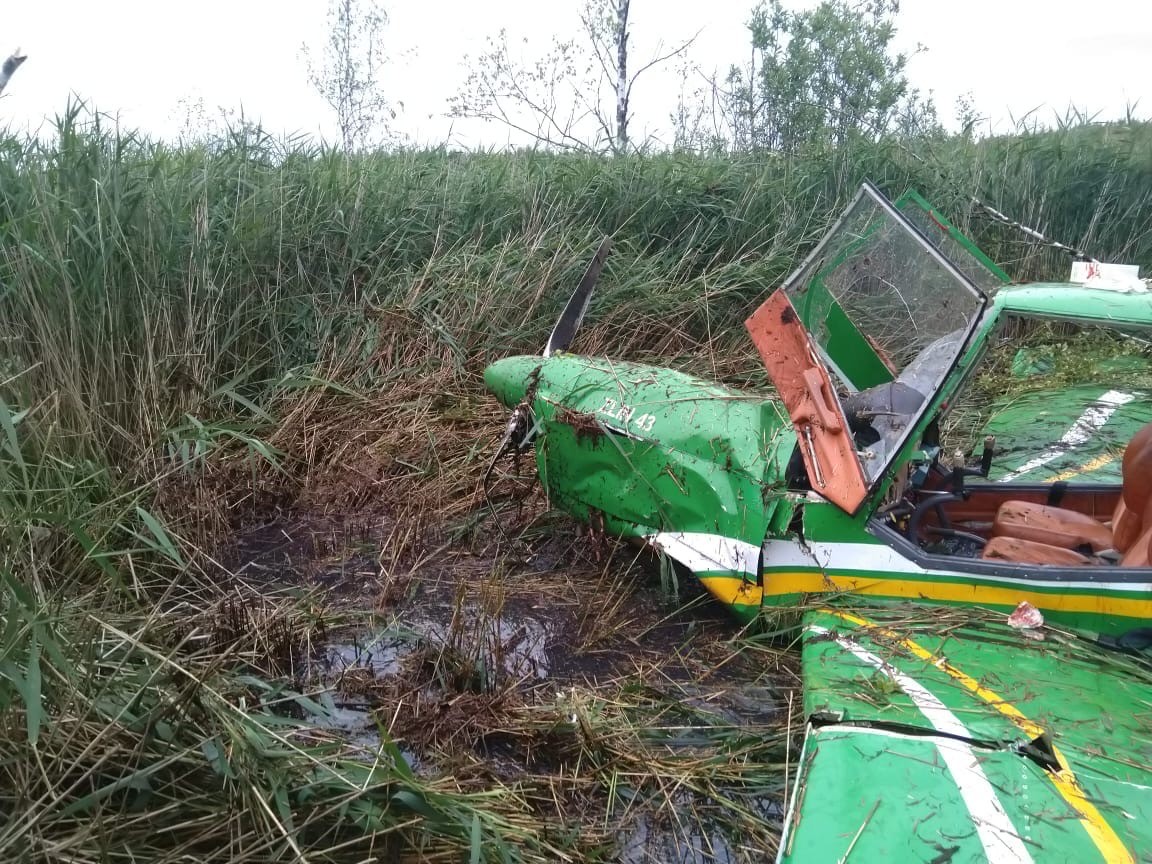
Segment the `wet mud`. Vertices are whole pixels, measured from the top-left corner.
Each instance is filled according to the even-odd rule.
[[[651,555],[626,546],[607,548],[561,520],[511,545],[489,528],[471,531],[436,525],[396,556],[397,525],[386,518],[351,519],[306,513],[275,516],[239,532],[228,562],[237,577],[278,590],[313,590],[330,611],[326,645],[314,646],[302,666],[302,682],[325,710],[310,721],[343,737],[371,760],[385,735],[394,740],[415,771],[433,776],[462,768],[512,784],[578,774],[586,763],[587,731],[581,738],[582,709],[621,724],[611,733],[657,739],[659,753],[678,760],[733,736],[777,735],[788,722],[787,692],[795,686],[795,673],[785,665],[767,669],[758,657],[734,649],[742,635],[739,627],[692,579],[681,578],[672,597]],[[730,802],[640,780],[634,803],[614,800],[602,787],[578,795],[604,819],[610,860],[625,862],[729,862],[761,860],[764,844],[743,841],[724,810],[737,805],[768,826],[779,826],[784,794],[732,784]]]

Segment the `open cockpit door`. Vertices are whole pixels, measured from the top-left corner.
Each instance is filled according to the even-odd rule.
[[[745,323],[789,413],[813,488],[826,498],[850,513],[856,511],[867,495],[868,485],[857,458],[853,438],[833,385],[789,299],[783,290],[777,290]]]
[[[813,489],[851,514],[856,512],[890,467],[960,357],[980,319],[987,299],[961,269],[867,182],[842,215],[787,282],[745,322],[791,417]]]

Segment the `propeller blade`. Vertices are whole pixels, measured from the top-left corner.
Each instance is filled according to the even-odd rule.
[[[605,237],[596,252],[578,286],[565,307],[553,330],[543,353],[543,357],[548,357],[557,351],[562,351],[567,349],[580,325],[589,305],[592,293],[600,275],[606,258],[612,247],[611,237]]]

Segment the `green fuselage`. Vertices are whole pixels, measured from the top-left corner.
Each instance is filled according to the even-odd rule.
[[[884,534],[874,513],[886,494],[882,485],[859,512],[849,515],[814,493],[789,490],[785,472],[797,446],[795,433],[779,400],[738,391],[670,369],[559,353],[553,357],[523,356],[499,360],[486,370],[486,384],[505,406],[529,405],[534,429],[532,439],[539,477],[551,503],[581,521],[613,535],[645,543],[688,569],[741,620],[752,620],[764,606],[793,607],[814,595],[848,593],[872,600],[914,600],[942,605],[978,605],[1010,612],[1021,600],[1037,605],[1054,623],[1120,635],[1152,619],[1152,587],[1145,573],[1113,568],[1089,568],[1052,578],[1034,568],[1005,567],[972,558],[924,555],[916,545]],[[1006,486],[972,486],[972,495],[1005,495]],[[908,444],[909,459],[918,444]]]
[[[486,384],[502,403],[512,408],[528,396],[537,429],[534,442],[539,475],[552,503],[584,522],[599,520],[610,533],[645,540],[663,532],[717,535],[759,548],[769,530],[786,526],[789,509],[782,489],[784,469],[795,445],[794,432],[777,401],[740,392],[666,368],[563,354],[547,358],[524,356],[507,358],[490,365],[485,374]]]

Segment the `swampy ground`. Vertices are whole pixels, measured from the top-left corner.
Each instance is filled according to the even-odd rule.
[[[1016,278],[1065,278],[1067,259],[980,218],[966,203],[973,192],[1061,239],[1078,238],[1100,259],[1148,262],[1148,124],[1060,129],[1058,133],[944,143],[949,182],[926,175],[921,154],[883,142],[785,159],[668,153],[603,159],[576,154],[412,152],[348,154],[273,137],[247,124],[220,139],[171,147],[71,105],[42,136],[3,136],[4,217],[0,222],[0,354],[0,861],[209,862],[524,861],[763,861],[773,853],[799,727],[786,621],[744,633],[689,582],[549,511],[530,472],[501,482],[489,509],[478,483],[507,418],[482,387],[482,368],[501,357],[539,352],[602,237],[616,241],[574,351],[668,366],[736,386],[765,387],[763,368],[741,325],[748,312],[793,269],[866,177],[894,196],[916,186]],[[955,432],[959,439],[990,416],[978,404]]]
[[[762,860],[774,851],[783,809],[790,748],[800,741],[795,660],[780,645],[744,632],[694,581],[662,570],[650,554],[581,531],[567,518],[549,512],[527,462],[522,477],[507,479],[518,500],[500,504],[500,528],[487,505],[417,526],[396,521],[386,492],[354,511],[303,501],[253,514],[226,552],[234,578],[267,597],[307,593],[322,609],[325,623],[307,645],[284,645],[278,661],[308,700],[304,718],[347,744],[364,761],[378,758],[382,738],[394,742],[415,775],[436,783],[448,778],[462,790],[516,794],[539,833],[581,860],[636,862],[732,862]]]

